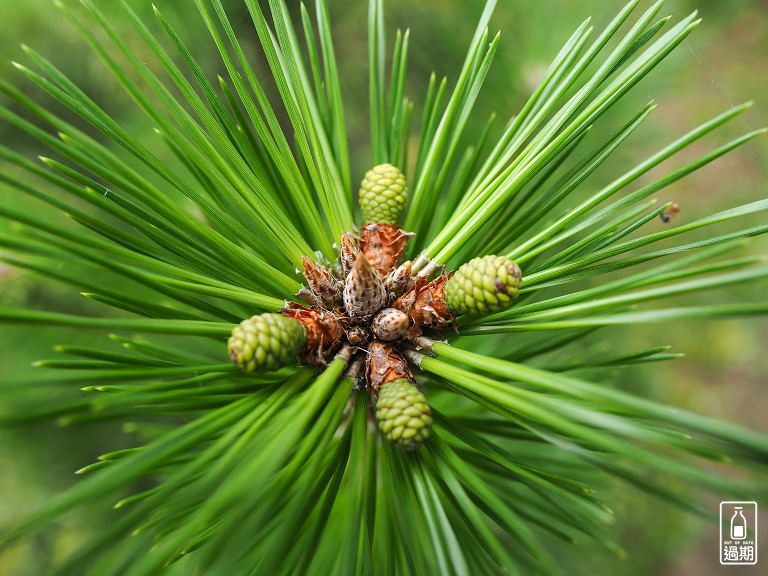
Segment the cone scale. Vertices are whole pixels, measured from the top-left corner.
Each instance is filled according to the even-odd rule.
[[[518,295],[522,279],[522,272],[516,263],[503,256],[490,255],[473,259],[461,266],[445,284],[445,301],[453,312],[460,315],[465,314],[473,314],[482,315],[498,312],[508,307]]]
[[[397,221],[404,211],[408,196],[405,178],[401,171],[390,163],[386,163],[374,167],[366,173],[359,192],[359,200],[364,222],[391,224]]]
[[[298,355],[307,343],[307,335],[305,329],[297,321],[278,314],[268,314],[257,315],[245,320],[233,330],[232,334],[228,341],[228,348],[232,361],[245,372],[266,372],[297,364]]]
[[[383,436],[397,447],[407,450],[414,450],[420,447],[430,435],[432,421],[431,412],[425,396],[418,389],[414,383],[404,377],[385,384],[380,390],[376,406],[376,417],[379,428]]]

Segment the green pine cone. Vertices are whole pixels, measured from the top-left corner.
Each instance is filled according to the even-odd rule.
[[[488,314],[500,311],[510,305],[518,294],[522,278],[522,273],[519,267],[514,262],[503,256],[488,255],[476,258],[462,265],[448,281],[445,286],[445,300],[449,307],[458,315],[467,314]]]
[[[296,364],[299,352],[306,346],[307,336],[305,328],[296,320],[272,313],[264,313],[242,321],[233,331],[228,341],[228,349],[233,362],[245,372],[265,372]]]
[[[425,397],[412,382],[404,378],[400,378],[383,385],[379,392],[376,408],[376,416],[380,430],[388,440],[400,448],[407,450],[417,449],[429,436],[432,422],[431,411]]]
[[[397,221],[404,211],[408,196],[405,178],[399,169],[388,163],[375,166],[366,173],[359,192],[359,200],[364,222],[391,224]]]

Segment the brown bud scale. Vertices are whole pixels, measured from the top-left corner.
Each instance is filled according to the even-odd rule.
[[[295,319],[305,327],[307,334],[307,344],[300,356],[301,361],[306,364],[311,364],[317,366],[324,366],[331,359],[333,354],[340,348],[344,334],[344,328],[337,315],[331,312],[314,308],[308,308],[296,303],[291,302],[288,306],[281,311],[283,315]]]
[[[347,338],[350,343],[355,346],[364,346],[370,341],[371,335],[369,328],[359,325],[351,326],[347,331]]]
[[[361,231],[360,240],[360,248],[372,265],[383,277],[397,267],[405,251],[408,241],[413,235],[405,232],[395,224],[382,224],[372,223],[364,226]]]
[[[413,376],[408,366],[408,362],[394,346],[374,339],[368,346],[368,355],[366,365],[366,373],[367,385],[372,391],[377,392],[384,384],[400,378],[404,378],[413,381]]]

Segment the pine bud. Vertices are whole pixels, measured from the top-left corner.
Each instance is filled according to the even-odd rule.
[[[342,233],[340,242],[339,253],[343,276],[346,278],[354,266],[356,260],[361,251],[357,244],[346,233]]]
[[[500,311],[508,306],[518,294],[523,274],[517,264],[503,256],[488,255],[476,258],[462,265],[445,285],[445,301],[456,314],[488,314]]]
[[[245,372],[265,372],[296,364],[298,355],[305,346],[307,341],[307,335],[303,326],[294,320],[277,314],[266,313],[261,315],[256,315],[243,321],[233,331],[228,341],[228,349],[233,362]]]
[[[366,173],[359,192],[359,200],[364,222],[387,223],[394,223],[403,213],[408,196],[405,178],[399,169],[388,163],[385,163],[374,167]]]
[[[384,283],[385,289],[391,298],[397,298],[412,288],[416,281],[411,274],[412,263],[409,259],[387,275],[384,279]]]
[[[385,305],[387,298],[381,277],[363,254],[359,254],[351,271],[346,280],[343,292],[343,300],[346,311],[349,316],[357,321],[368,320]]]
[[[323,308],[331,310],[341,305],[343,284],[338,280],[326,269],[322,266],[303,256],[302,261],[304,269],[304,274],[308,282],[310,289],[314,296],[316,304]]]
[[[394,308],[386,308],[377,314],[372,321],[371,328],[374,335],[379,339],[385,341],[394,341],[404,336],[408,330],[409,324],[409,318],[407,314]]]
[[[425,397],[412,382],[405,378],[401,378],[385,384],[380,390],[376,407],[376,416],[380,430],[388,440],[400,448],[407,450],[413,450],[417,448],[429,437],[432,422],[431,411]]]

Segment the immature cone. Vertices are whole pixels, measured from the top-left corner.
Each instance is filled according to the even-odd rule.
[[[391,442],[400,448],[407,450],[413,450],[417,448],[429,437],[432,420],[431,411],[425,397],[412,382],[405,378],[401,378],[385,384],[380,390],[376,407],[376,416],[379,428],[383,435]]]
[[[233,331],[228,341],[228,349],[233,362],[245,372],[265,372],[296,364],[299,352],[305,347],[307,340],[307,335],[303,326],[294,320],[277,314],[266,313],[261,315],[256,315],[241,322]]]
[[[514,262],[503,256],[490,255],[473,259],[460,267],[445,285],[445,301],[456,314],[488,314],[499,311],[507,307],[518,294],[521,283],[522,273],[519,267]]]
[[[359,200],[364,222],[387,223],[394,223],[402,214],[406,204],[408,195],[404,176],[399,169],[388,163],[376,166],[368,171],[363,179],[359,193]]]

